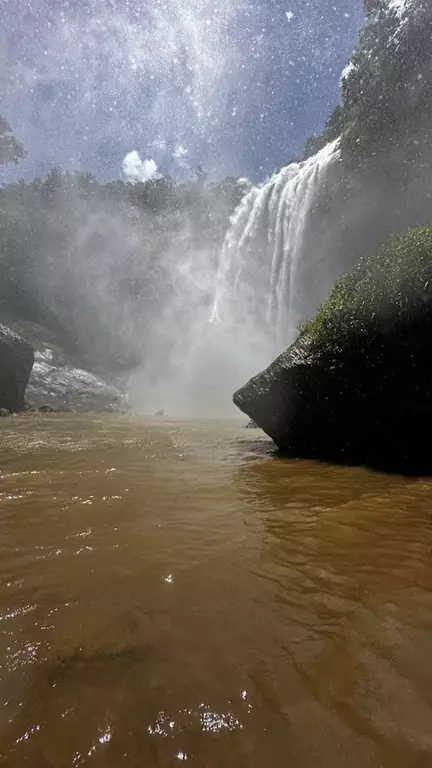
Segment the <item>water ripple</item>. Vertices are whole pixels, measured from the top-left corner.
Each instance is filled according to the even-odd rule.
[[[432,764],[432,669],[429,662],[432,625],[432,482],[380,475],[360,468],[333,467],[279,459],[268,441],[235,425],[157,423],[114,417],[42,417],[1,422],[0,529],[0,685],[4,715],[0,720],[0,762],[12,768],[27,764],[84,765],[98,761],[106,767],[177,764],[181,760],[209,767],[260,768],[264,765],[333,768],[418,768]]]

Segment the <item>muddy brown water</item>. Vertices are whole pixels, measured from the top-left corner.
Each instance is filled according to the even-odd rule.
[[[188,765],[255,768],[416,767],[432,765],[432,483],[352,469],[278,459],[265,436],[236,424],[153,422],[123,417],[30,416],[0,422],[0,766],[21,767],[101,766],[105,768]]]

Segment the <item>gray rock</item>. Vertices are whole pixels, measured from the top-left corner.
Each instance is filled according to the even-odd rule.
[[[25,392],[34,361],[34,353],[32,348],[23,338],[6,326],[0,324],[0,409],[4,412],[17,412],[23,410],[25,405]]]
[[[52,348],[46,347],[36,351],[34,364],[27,391],[27,401],[32,408],[44,412],[66,411],[89,412],[124,412],[128,407],[125,395],[115,386],[109,383],[99,375],[86,371],[71,361],[66,363],[64,359],[58,360]]]
[[[89,372],[86,364],[72,356],[63,348],[61,339],[52,331],[36,324],[8,316],[7,323],[13,330],[14,334],[21,336],[34,351],[34,364],[26,392],[27,411],[47,413],[60,412],[123,412],[128,410],[128,402],[118,378],[112,380],[106,372]]]

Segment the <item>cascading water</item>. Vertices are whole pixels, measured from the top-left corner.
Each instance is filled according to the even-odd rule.
[[[305,263],[314,269],[314,260],[318,259],[319,236],[317,241],[315,216],[329,183],[329,170],[339,157],[337,140],[306,161],[284,168],[262,187],[251,189],[233,215],[215,275],[207,253],[187,253],[182,260],[173,259],[172,272],[176,278],[175,297],[158,323],[155,347],[149,357],[149,365],[130,382],[133,399],[142,410],[163,409],[180,416],[220,416],[232,414],[231,398],[233,392],[255,373],[264,367],[294,339],[302,314],[298,296],[301,290],[307,297],[310,286],[302,271]],[[208,296],[213,289],[214,299],[209,317]],[[186,320],[179,328],[179,310],[186,314]]]
[[[225,326],[242,327],[252,322],[256,333],[263,333],[281,348],[292,341],[302,317],[297,301],[299,270],[304,259],[316,258],[315,254],[308,253],[306,238],[311,216],[327,184],[329,167],[339,158],[339,140],[335,140],[303,163],[295,163],[284,168],[262,187],[252,189],[245,197],[233,217],[222,251],[212,321]]]

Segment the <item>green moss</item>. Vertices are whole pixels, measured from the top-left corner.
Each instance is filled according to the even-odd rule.
[[[323,351],[338,348],[351,341],[354,337],[358,340],[364,337],[366,342],[374,334],[390,333],[413,323],[432,323],[432,226],[410,230],[406,233],[395,237],[378,250],[364,257],[343,277],[337,282],[332,292],[313,320],[307,323],[302,330],[311,337],[313,349]]]

